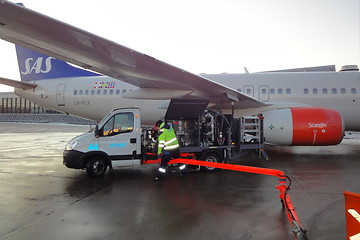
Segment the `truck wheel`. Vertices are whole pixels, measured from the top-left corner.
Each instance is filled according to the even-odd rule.
[[[209,154],[205,154],[202,158],[203,161],[218,163],[220,163],[220,159],[218,155],[214,153],[207,153]],[[218,169],[213,167],[209,167],[201,166],[201,170],[205,172],[213,172],[218,170]]]
[[[100,157],[94,157],[87,162],[86,166],[86,170],[87,174],[91,177],[103,177],[106,171],[107,167],[107,165],[104,159]]]

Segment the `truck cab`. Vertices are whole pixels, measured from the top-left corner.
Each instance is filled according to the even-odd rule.
[[[90,176],[97,177],[103,176],[107,168],[135,166],[141,165],[142,158],[141,147],[141,134],[140,113],[139,108],[124,108],[120,109],[116,109],[111,112],[97,124],[94,130],[76,137],[69,141],[65,148],[63,162],[68,168],[85,169]]]

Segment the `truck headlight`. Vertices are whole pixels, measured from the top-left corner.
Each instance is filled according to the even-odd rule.
[[[70,141],[69,141],[65,147],[65,150],[73,150],[78,142],[78,140],[72,140]]]

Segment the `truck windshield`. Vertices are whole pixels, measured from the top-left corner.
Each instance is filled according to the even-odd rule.
[[[109,115],[113,114],[111,112],[110,113],[106,115],[107,116],[103,118],[98,124],[99,128],[103,126],[105,123],[106,120],[107,122]]]

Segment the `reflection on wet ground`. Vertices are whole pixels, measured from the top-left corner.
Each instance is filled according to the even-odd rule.
[[[84,171],[69,169],[62,165],[62,151],[67,141],[80,133],[87,131],[90,127],[82,126],[0,123],[0,239],[193,239],[293,239],[291,228],[281,204],[275,187],[278,183],[278,178],[247,173],[240,173],[223,170],[215,173],[192,172],[182,177],[170,173],[162,183],[156,183],[152,181],[157,166],[146,166],[113,170],[102,179],[89,179]],[[235,161],[241,164],[281,170],[292,179],[291,197],[303,226],[307,229],[309,239],[345,239],[344,190],[360,193],[360,149],[358,144],[352,144],[351,140],[347,140],[342,145],[327,147],[268,147],[267,152],[272,157],[270,161],[260,160],[251,154]]]

